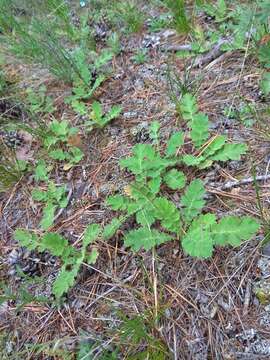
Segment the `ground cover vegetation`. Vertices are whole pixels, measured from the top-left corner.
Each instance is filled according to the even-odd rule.
[[[270,106],[270,7],[268,1],[184,0],[119,1],[97,0],[73,1],[51,0],[0,0],[0,211],[1,215],[0,312],[0,354],[3,359],[188,359],[270,358],[270,321],[269,172]]]

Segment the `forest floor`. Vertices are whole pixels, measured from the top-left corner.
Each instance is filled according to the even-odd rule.
[[[136,254],[123,246],[122,236],[125,230],[133,227],[135,221],[129,220],[110,241],[97,241],[99,256],[95,265],[82,266],[76,284],[63,299],[61,306],[55,306],[52,293],[52,284],[59,270],[59,261],[48,253],[39,254],[21,247],[13,238],[15,228],[37,228],[41,217],[42,207],[33,203],[31,192],[35,184],[33,174],[26,174],[8,191],[2,193],[0,199],[1,281],[6,284],[10,298],[0,305],[1,359],[74,359],[110,359],[125,359],[151,348],[160,347],[166,354],[164,359],[270,359],[270,314],[269,299],[260,300],[255,290],[258,286],[270,287],[270,248],[260,246],[264,236],[263,230],[251,240],[236,248],[218,248],[211,259],[201,260],[186,256],[176,241],[159,246],[155,252],[141,251]],[[165,142],[173,132],[185,128],[178,116],[172,94],[179,96],[184,75],[188,77],[187,84],[196,90],[199,109],[208,115],[211,123],[211,135],[226,134],[231,141],[247,143],[249,151],[238,161],[230,161],[202,170],[188,169],[187,176],[189,181],[198,177],[204,182],[209,196],[204,210],[216,214],[219,218],[228,215],[250,215],[260,219],[262,210],[267,219],[269,215],[269,156],[270,144],[269,113],[260,110],[266,108],[268,102],[262,98],[259,83],[262,71],[257,59],[246,51],[234,50],[221,53],[200,66],[192,66],[192,61],[174,52],[174,45],[189,44],[190,38],[170,29],[161,29],[155,33],[150,31],[146,21],[140,32],[121,36],[121,53],[111,61],[112,74],[103,84],[95,95],[105,108],[118,103],[122,108],[121,115],[102,130],[94,130],[88,134],[80,132],[77,141],[84,154],[84,160],[65,172],[61,166],[54,167],[54,179],[59,184],[67,183],[71,193],[69,203],[56,220],[52,229],[62,234],[72,243],[77,242],[88,223],[107,224],[115,214],[104,204],[107,196],[124,190],[132,177],[119,167],[119,160],[129,155],[135,143],[149,143],[149,125],[155,119],[161,124],[161,141]],[[46,86],[48,95],[53,97],[56,110],[53,114],[55,118],[68,120],[71,125],[79,127],[80,119],[63,100],[72,90],[43,70],[19,63],[12,58],[3,68],[9,79],[16,79],[18,88]],[[133,326],[140,332],[146,331],[145,341],[132,345],[132,339],[122,339],[118,330],[126,318],[138,320],[137,324],[126,323],[135,338]],[[20,146],[33,163],[40,146],[40,142],[30,135]],[[2,98],[0,102],[0,115],[12,111],[19,117],[25,116],[19,106],[14,108],[12,101]],[[250,113],[228,118],[225,110],[229,107],[239,110],[246,104],[255,111]],[[149,8],[144,4],[143,10],[149,16],[158,18],[165,10],[161,8]],[[199,24],[205,31],[215,20],[201,14]],[[148,51],[141,64],[134,61],[134,54],[144,47]],[[175,203],[179,202],[179,192],[173,192],[168,194]],[[264,176],[255,186],[253,178],[254,168],[257,177]],[[79,348],[86,354],[79,358]],[[30,281],[39,275],[40,281]],[[247,125],[246,118],[254,120]],[[37,301],[42,296],[48,300]],[[261,209],[257,206],[259,196]]]

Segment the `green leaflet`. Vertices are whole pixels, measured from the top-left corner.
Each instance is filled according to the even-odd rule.
[[[228,216],[221,219],[220,222],[213,226],[212,231],[214,243],[221,246],[230,245],[235,246],[239,246],[242,240],[247,240],[251,238],[258,230],[260,226],[256,220],[250,217],[246,216],[244,217]]]
[[[75,281],[77,275],[79,270],[79,266],[75,266],[70,270],[66,270],[66,266],[64,265],[61,269],[59,274],[56,279],[53,285],[53,289],[52,289],[54,296],[55,294],[56,299],[59,299],[74,285]]]
[[[184,194],[181,199],[181,203],[184,207],[182,211],[186,222],[188,223],[192,221],[201,211],[205,203],[203,199],[205,192],[204,186],[202,181],[198,179],[194,180],[193,180],[187,188]]]
[[[166,173],[164,177],[164,180],[168,187],[172,189],[173,190],[181,189],[185,186],[186,182],[186,177],[182,171],[179,171],[175,169],[172,169]]]
[[[111,238],[116,232],[127,218],[128,217],[122,216],[118,217],[120,218],[113,218],[111,222],[104,227],[103,232],[103,238],[106,240]]]
[[[14,233],[14,239],[19,242],[21,246],[28,248],[30,250],[35,250],[38,246],[38,239],[37,235],[33,233],[23,229],[16,229]]]
[[[126,234],[124,239],[124,243],[126,247],[131,247],[132,250],[137,251],[141,249],[148,250],[156,246],[171,240],[170,236],[164,233],[162,233],[155,229],[151,230],[148,228],[138,228],[140,229],[130,231]]]
[[[179,233],[181,228],[180,213],[178,209],[176,207],[173,202],[170,201],[163,197],[161,197],[154,200],[154,213],[155,217],[161,221],[161,224],[165,229],[178,234]]]
[[[168,157],[175,156],[176,154],[177,149],[183,145],[184,143],[184,133],[179,131],[173,134],[168,141],[166,151],[166,156]]]
[[[182,98],[180,102],[180,108],[181,114],[184,120],[188,120],[189,121],[193,119],[193,116],[198,110],[197,102],[195,97],[188,93],[182,97]]]
[[[48,228],[52,226],[54,218],[55,211],[57,207],[55,204],[54,206],[52,202],[48,202],[44,209],[43,210],[43,215],[41,220],[40,225],[43,230],[47,230]]]
[[[52,255],[57,256],[61,256],[63,253],[65,249],[68,244],[68,241],[57,233],[47,233],[42,237],[41,241],[40,248],[41,251],[48,250]]]
[[[130,203],[129,199],[121,195],[115,195],[113,196],[109,196],[106,200],[107,205],[109,205],[112,209],[113,210],[117,211],[119,210],[126,211],[129,203]]]
[[[241,156],[242,155],[246,153],[247,149],[247,145],[245,144],[225,144],[223,148],[216,153],[212,158],[214,160],[220,161],[235,160],[240,160]]]
[[[193,143],[195,147],[200,147],[208,139],[209,135],[209,123],[207,115],[201,112],[198,112],[198,108],[196,100],[191,94],[185,94],[180,102],[180,109],[183,119],[188,121],[188,125],[191,130],[190,135]]]
[[[83,240],[83,246],[86,247],[91,243],[95,241],[98,237],[100,233],[101,230],[99,225],[97,224],[91,224],[89,225],[88,225],[84,233]]]
[[[200,113],[195,114],[191,123],[190,122],[191,131],[190,133],[192,141],[195,147],[199,147],[204,144],[204,142],[208,139],[209,135],[209,130],[208,132],[209,127],[209,123],[208,118],[204,113],[198,112]]]
[[[264,95],[266,96],[270,94],[270,72],[265,72],[267,73],[264,73],[261,79],[260,83],[260,87]],[[269,61],[270,63],[270,60]]]
[[[213,247],[214,243],[211,234],[211,227],[216,221],[215,215],[211,214],[205,214],[207,215],[202,215],[195,219],[192,223],[186,234],[182,240],[182,246],[185,252],[189,255],[194,257],[205,258],[211,257],[213,251]]]
[[[142,181],[149,177],[152,178],[158,177],[168,166],[172,166],[177,162],[172,159],[161,158],[160,154],[156,152],[152,145],[146,144],[136,144],[133,149],[133,156],[122,160],[120,162],[121,167],[126,168],[133,173],[138,181]]]

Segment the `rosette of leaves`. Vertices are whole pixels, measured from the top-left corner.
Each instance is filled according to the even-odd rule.
[[[14,238],[19,242],[21,246],[25,247],[30,250],[35,250],[39,252],[49,251],[54,256],[58,257],[62,263],[60,271],[55,281],[54,282],[52,291],[56,298],[59,299],[74,285],[77,276],[82,264],[85,263],[91,264],[95,263],[98,256],[98,252],[96,248],[93,247],[91,251],[88,251],[88,246],[98,239],[100,232],[100,227],[96,224],[90,224],[86,229],[82,238],[82,245],[80,249],[76,249],[68,243],[67,239],[57,233],[49,232],[39,237],[36,233],[22,229],[17,229],[14,234]]]
[[[242,153],[246,152],[246,146],[242,144],[228,144],[225,136],[217,136],[212,140],[207,142],[207,146],[203,146],[199,156],[182,154],[185,138],[183,132],[176,132],[170,137],[163,155],[157,150],[160,146],[155,147],[149,144],[138,144],[134,146],[132,156],[120,161],[121,167],[127,169],[134,175],[135,179],[126,189],[126,195],[115,195],[108,198],[107,203],[112,209],[124,213],[119,217],[114,219],[105,227],[103,236],[109,239],[128,217],[134,216],[139,227],[126,233],[124,237],[124,244],[136,251],[143,249],[148,250],[167,241],[179,239],[185,252],[189,255],[201,258],[211,257],[215,246],[224,246],[228,245],[237,246],[250,238],[258,230],[259,225],[253,218],[246,216],[242,217],[228,216],[218,221],[215,215],[210,213],[203,214],[205,189],[203,183],[200,179],[196,179],[188,184],[185,174],[178,168],[182,165],[196,166],[203,168],[212,164],[214,160],[225,161],[231,159],[239,159]],[[189,136],[193,143],[195,150],[200,148],[208,139],[208,119],[206,115],[199,112],[194,98],[190,95],[185,95],[181,103],[181,109],[183,117],[188,123],[190,130]],[[179,204],[175,203],[160,194],[162,183],[173,191],[181,191],[182,195]]]

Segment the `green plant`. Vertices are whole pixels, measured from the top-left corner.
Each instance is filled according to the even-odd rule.
[[[90,115],[90,120],[85,122],[85,125],[91,129],[94,126],[99,128],[103,128],[105,126],[111,121],[117,117],[118,117],[122,110],[121,106],[117,105],[112,106],[112,108],[105,114],[103,114],[102,106],[99,102],[95,101],[94,101],[92,105],[92,111]]]
[[[138,6],[134,1],[130,0],[123,2],[118,2],[117,4],[116,11],[121,20],[123,21],[126,27],[129,32],[138,32],[142,29],[144,22],[144,14],[140,11]]]
[[[156,336],[152,334],[155,329],[156,321],[150,311],[145,313],[131,317],[128,317],[120,312],[120,317],[122,321],[121,325],[119,326],[120,342],[119,347],[123,347],[126,355],[128,359],[141,360],[145,359],[154,360],[160,360],[171,359],[167,348],[164,342]]]
[[[180,33],[188,33],[190,30],[190,21],[187,16],[186,13],[186,9],[185,0],[164,0],[165,4],[171,12],[173,16],[173,21],[172,23],[176,30]]]
[[[68,205],[68,199],[66,195],[67,190],[65,186],[56,186],[53,182],[49,181],[47,190],[45,191],[38,189],[34,189],[32,192],[32,198],[37,201],[45,203],[45,206],[43,210],[43,215],[41,220],[40,225],[43,230],[47,230],[53,224],[55,213],[57,207],[64,208]]]
[[[217,0],[215,4],[210,3],[206,3],[202,5],[202,9],[210,16],[214,18],[217,23],[222,22],[226,20],[226,19],[230,17],[230,14],[229,14],[227,5],[225,0]]]
[[[91,224],[86,229],[82,238],[82,245],[79,250],[68,244],[68,240],[56,233],[50,232],[46,233],[40,237],[33,232],[22,229],[17,229],[14,234],[14,238],[23,246],[31,250],[35,250],[39,252],[49,251],[54,256],[58,256],[62,263],[60,271],[53,285],[53,293],[58,301],[74,284],[78,273],[83,263],[94,264],[98,255],[97,249],[93,248],[89,254],[88,250],[88,246],[94,242],[99,237],[100,229],[97,224]]]
[[[145,48],[141,48],[143,49],[139,49],[136,54],[132,56],[132,60],[137,64],[141,64],[145,63],[148,59],[148,50]]]
[[[47,132],[43,137],[43,142],[45,146],[48,151],[49,156],[54,160],[67,161],[65,168],[69,168],[73,165],[81,161],[84,155],[82,151],[77,147],[69,145],[69,138],[77,134],[78,129],[73,127],[70,128],[67,121],[61,121],[53,120],[49,126],[49,130]],[[60,146],[65,145],[66,150],[63,150]]]
[[[48,114],[53,113],[55,109],[53,105],[53,100],[50,96],[46,96],[46,86],[43,85],[36,89],[29,88],[26,90],[27,96],[26,100],[29,105],[29,110],[34,113],[39,114],[44,114],[42,113]]]
[[[227,116],[232,119],[236,119],[247,127],[249,127],[253,125],[254,124],[257,117],[256,112],[254,105],[245,102],[239,104],[239,106],[232,109],[229,107],[224,109],[224,114]]]
[[[135,251],[142,249],[148,250],[158,245],[174,239],[180,239],[184,250],[189,255],[201,258],[206,258],[211,256],[215,245],[222,246],[229,245],[236,246],[240,245],[242,240],[247,240],[258,230],[259,226],[255,220],[247,216],[240,218],[232,216],[225,217],[218,221],[214,214],[202,213],[205,202],[204,197],[205,193],[203,182],[198,179],[192,180],[188,186],[185,174],[177,168],[182,165],[195,166],[201,168],[210,167],[214,160],[218,161],[237,160],[246,150],[246,146],[242,144],[228,144],[226,136],[216,136],[205,143],[208,138],[208,117],[199,111],[195,99],[190,94],[186,94],[183,98],[180,105],[182,116],[190,129],[189,136],[196,150],[200,148],[199,155],[183,154],[185,141],[184,133],[176,132],[169,139],[164,155],[150,144],[138,144],[134,146],[132,156],[120,161],[121,167],[129,170],[135,177],[135,181],[130,184],[126,190],[126,195],[117,195],[111,196],[107,199],[107,203],[114,211],[121,211],[125,214],[115,219],[104,228],[104,237],[110,238],[114,233],[128,217],[135,215],[136,221],[140,227],[125,234],[124,241],[125,246],[130,247]],[[185,190],[181,197],[180,203],[178,207],[164,196],[159,195],[163,183],[172,190]],[[156,225],[160,224],[162,230]]]
[[[103,66],[108,63],[111,59],[113,55],[112,53],[106,50],[102,52],[97,56],[97,53],[92,53],[92,61],[91,65],[87,64],[85,52],[81,49],[77,49],[75,56],[76,62],[80,71],[81,77],[77,77],[74,82],[72,91],[72,95],[66,98],[65,102],[71,105],[74,110],[79,113],[84,109],[85,105],[83,101],[90,99],[99,86],[102,84],[106,77],[102,71]]]
[[[158,32],[165,28],[169,27],[170,22],[169,18],[169,14],[161,14],[160,16],[156,18],[157,17],[152,18],[150,23],[149,26],[149,30],[152,32]]]
[[[267,73],[264,73],[261,79],[260,83],[260,87],[264,95],[264,96],[268,96],[270,93],[270,72],[265,72]]]
[[[112,53],[116,56],[120,54],[121,52],[122,51],[120,38],[117,32],[113,32],[109,37],[107,41],[107,46],[111,49]]]

